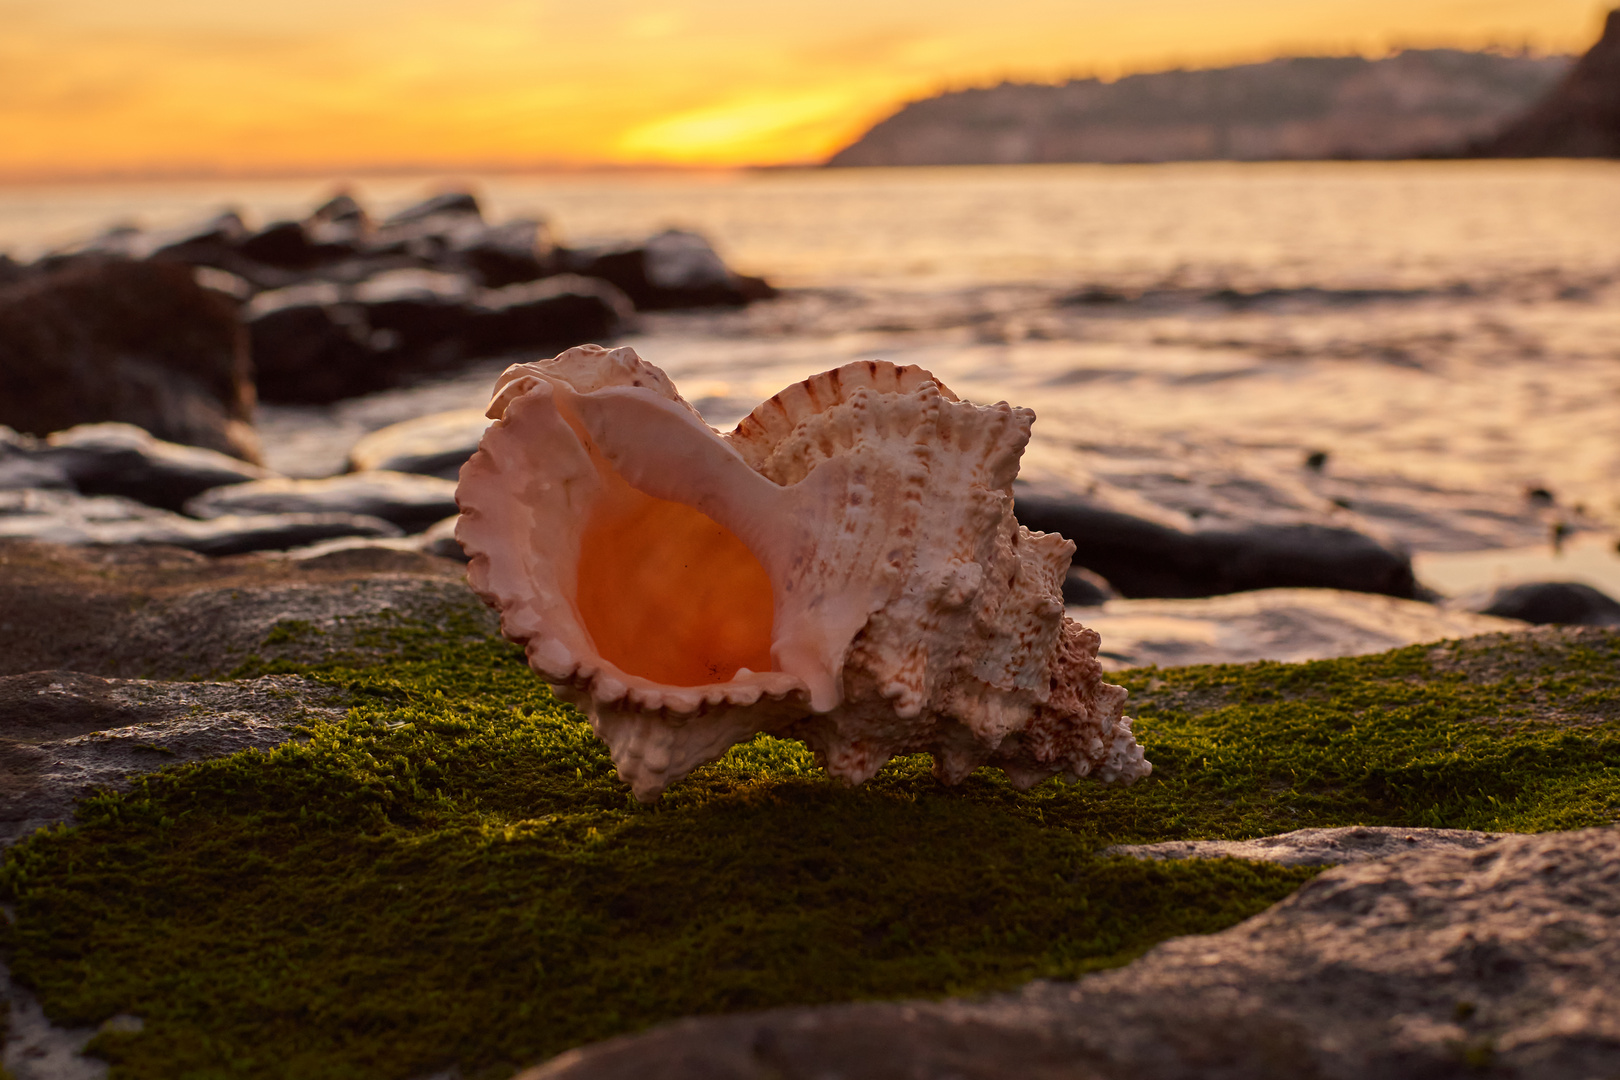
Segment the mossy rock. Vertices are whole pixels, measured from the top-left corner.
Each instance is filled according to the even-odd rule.
[[[404,1078],[454,1064],[468,1077],[499,1077],[566,1048],[680,1016],[790,1004],[981,993],[1124,963],[1166,937],[1223,929],[1289,895],[1314,871],[1226,860],[1151,863],[1102,855],[1109,844],[1260,836],[1309,825],[1381,824],[1532,832],[1610,823],[1620,814],[1620,632],[1537,632],[1304,665],[1256,664],[1122,673],[1155,775],[1129,788],[1049,783],[1023,794],[987,770],[950,789],[934,781],[926,759],[898,759],[858,790],[828,781],[802,746],[761,736],[676,786],[652,807],[634,803],[581,716],[555,701],[511,647],[451,611],[430,624],[402,617],[368,630],[368,649],[317,662],[288,660],[321,635],[292,623],[272,630],[281,660],[247,659],[236,674],[299,673],[341,689],[354,704],[343,721],[310,725],[304,741],[150,774],[130,791],[86,800],[74,826],[41,832],[9,851],[1,874],[0,954],[61,1024],[96,1024],[119,1012],[143,1017],[144,1031],[101,1034],[91,1048],[113,1062],[113,1078]]]

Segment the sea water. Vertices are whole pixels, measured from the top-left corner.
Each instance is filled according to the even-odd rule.
[[[544,217],[560,241],[577,245],[677,226],[704,232],[733,266],[785,286],[783,298],[735,312],[653,314],[625,342],[668,371],[713,424],[726,427],[788,382],[848,361],[876,357],[928,367],[969,400],[1025,404],[1039,415],[1024,472],[1033,479],[1176,520],[1330,520],[1365,529],[1425,554],[1546,547],[1551,536],[1614,534],[1620,509],[1620,163],[1544,161],[1069,166],[513,176],[133,183],[0,188],[0,248],[28,258],[117,222],[171,227],[231,205],[258,222],[299,215],[341,186],[383,214],[445,186],[471,186],[492,218]],[[301,476],[341,470],[348,445],[367,430],[427,412],[482,404],[498,364],[479,364],[457,378],[323,408],[265,407],[260,415],[271,465]]]

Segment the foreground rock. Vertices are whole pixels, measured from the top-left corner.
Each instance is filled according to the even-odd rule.
[[[1015,508],[1020,523],[1033,530],[1059,533],[1076,542],[1075,564],[1099,574],[1125,597],[1202,597],[1266,588],[1310,587],[1376,593],[1412,599],[1418,592],[1409,556],[1353,529],[1308,521],[1292,524],[1220,524],[1205,528],[1182,528],[1097,503],[1073,493],[1024,487],[1015,489]]]
[[[494,618],[465,585],[463,564],[414,552],[362,549],[299,560],[250,555],[213,559],[170,547],[76,547],[0,539],[0,676],[61,669],[112,677],[183,678],[228,672],[250,657],[315,661],[346,654],[362,657],[383,648],[375,634],[408,619],[452,629],[459,625],[495,634]]]
[[[1523,622],[1373,594],[1324,589],[1264,589],[1225,596],[1178,600],[1113,600],[1069,612],[1072,617],[1102,634],[1101,660],[1109,671],[1149,665],[1170,666],[1210,663],[1243,663],[1260,660],[1294,662],[1369,654],[1407,645],[1524,629]]]
[[[1105,850],[1109,854],[1155,860],[1198,858],[1234,858],[1293,866],[1327,866],[1361,862],[1417,852],[1448,850],[1473,851],[1503,838],[1505,834],[1450,829],[1355,826],[1347,827],[1302,829],[1274,836],[1235,841],[1215,840],[1174,841],[1139,845],[1116,845]]]
[[[295,726],[343,716],[342,696],[332,689],[295,676],[272,676],[231,683],[159,682],[103,678],[74,671],[42,671],[0,678],[0,848],[38,828],[70,819],[74,802],[98,788],[123,788],[132,777],[170,765],[223,756],[248,748],[269,748],[293,738]]]
[[[254,462],[259,450],[250,423],[254,397],[246,346],[234,299],[197,284],[188,266],[97,257],[75,259],[63,265],[27,275],[0,291],[0,424],[41,436],[82,423],[126,421],[172,442],[204,447]]]
[[[919,1077],[1204,1080],[1211,1077],[1313,1077],[1348,1080],[1483,1076],[1573,1080],[1612,1075],[1620,1065],[1620,909],[1620,830],[1595,830],[1507,838],[1475,851],[1440,850],[1345,866],[1325,873],[1286,901],[1224,933],[1168,941],[1131,965],[1071,983],[1036,983],[1015,994],[974,1001],[855,1004],[683,1021],[563,1055],[520,1080],[658,1078],[672,1080]]]

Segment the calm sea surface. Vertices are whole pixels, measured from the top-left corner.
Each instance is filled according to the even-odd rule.
[[[790,287],[782,299],[737,313],[654,315],[628,343],[668,371],[714,424],[727,425],[786,383],[852,359],[878,357],[928,366],[966,398],[1031,405],[1040,415],[1025,474],[1161,515],[1242,520],[1334,519],[1379,532],[1425,552],[1536,545],[1555,524],[1612,535],[1620,525],[1620,163],[1462,163],[1090,166],[470,178],[492,217],[543,216],[562,241],[576,244],[678,225],[704,231],[733,265]],[[0,187],[0,249],[29,257],[120,221],[167,227],[233,205],[257,221],[299,215],[338,186],[329,180]],[[482,404],[493,374],[484,366],[456,380],[325,409],[264,409],[271,463],[304,475],[338,470],[348,444],[363,431],[423,412]],[[383,213],[432,190],[424,180],[358,179],[348,187]]]

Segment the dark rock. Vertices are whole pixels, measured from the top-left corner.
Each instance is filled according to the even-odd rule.
[[[1065,605],[1083,607],[1096,607],[1120,596],[1105,578],[1083,567],[1071,566],[1062,585],[1062,594]]]
[[[455,528],[460,515],[445,518],[428,529],[422,536],[422,542],[419,550],[434,556],[466,562],[471,561],[455,537]]]
[[[0,492],[24,489],[74,489],[73,482],[60,463],[47,460],[39,453],[44,444],[31,436],[24,435],[0,425]]]
[[[347,193],[340,192],[315,209],[306,221],[306,227],[325,225],[345,225],[353,227],[362,227],[369,223],[368,216],[360,203]]]
[[[443,216],[465,216],[482,220],[481,208],[475,196],[470,193],[453,191],[436,195],[397,212],[385,220],[384,226],[411,224]]]
[[[241,240],[236,247],[238,254],[255,263],[284,270],[308,270],[324,264],[355,256],[359,250],[352,244],[316,241],[310,237],[301,223],[293,221],[281,221],[273,223]]]
[[[545,354],[590,340],[611,339],[627,327],[631,308],[621,295],[604,283],[566,276],[495,290],[484,290],[465,275],[410,269],[385,272],[351,287],[331,283],[309,284],[260,294],[248,308],[248,325],[260,396],[268,402],[325,403],[401,384],[420,377],[455,370],[471,360],[513,354]]]
[[[162,441],[132,424],[106,423],[77,426],[54,434],[32,452],[33,460],[64,475],[79,492],[88,495],[115,495],[129,498],[151,506],[177,511],[188,500],[209,488],[271,478],[274,473],[214,451]]]
[[[183,510],[193,517],[211,519],[233,514],[347,513],[364,515],[388,521],[411,533],[422,531],[457,512],[454,482],[429,477],[389,471],[372,471],[319,479],[270,479],[214,488],[189,501]]]
[[[1020,523],[1033,530],[1063,534],[1077,544],[1073,563],[1100,574],[1125,597],[1199,597],[1266,588],[1311,587],[1377,593],[1411,599],[1417,591],[1409,557],[1355,530],[1320,524],[1271,524],[1186,530],[1092,504],[1077,496],[1061,497],[1015,488],[1015,511]]]
[[[1498,589],[1479,610],[1483,614],[1516,619],[1539,625],[1555,624],[1601,626],[1620,626],[1620,603],[1599,590],[1585,584],[1569,582],[1541,582],[1515,585]]]
[[[465,584],[463,564],[414,552],[380,549],[352,550],[304,560],[252,554],[214,559],[172,547],[121,546],[73,547],[43,543],[0,540],[0,675],[64,668],[108,677],[181,678],[231,670],[250,655],[311,663],[348,650],[364,657],[388,648],[371,637],[400,615],[437,624],[460,619],[495,633],[495,618]]]
[[[235,304],[216,291],[199,287],[189,268],[169,263],[86,257],[0,289],[0,423],[39,436],[86,422],[119,421],[136,424],[164,440],[217,450],[247,460],[257,460],[257,443],[250,424],[254,397],[245,340]]]
[[[358,441],[350,451],[349,466],[354,471],[384,470],[433,476],[448,480],[458,479],[461,466],[472,456],[490,422],[482,409],[464,409],[435,414],[402,422],[374,431]]]
[[[1546,97],[1475,149],[1484,157],[1547,157],[1598,158],[1620,157],[1620,10],[1610,12],[1600,39]]]
[[[74,493],[36,490],[0,492],[0,537],[39,540],[62,544],[166,545],[214,556],[296,548],[339,537],[391,538],[403,535],[399,527],[378,518],[346,513],[302,513],[227,515],[202,522],[114,496],[82,496]]]
[[[545,226],[537,220],[517,219],[461,235],[452,249],[455,263],[469,272],[486,287],[497,288],[535,280],[557,272],[558,262],[555,247]]]
[[[672,229],[658,234],[637,245],[630,244],[560,252],[561,268],[583,275],[605,279],[624,292],[638,310],[648,310],[714,306],[738,306],[777,295],[775,289],[762,279],[735,274],[727,268],[705,238],[695,233]]]
[[[16,261],[7,254],[0,252],[0,289],[21,280],[28,275],[29,269],[23,264]]]
[[[1423,1080],[1470,1076],[1578,1080],[1614,1074],[1620,1063],[1620,934],[1620,829],[1508,837],[1478,850],[1432,850],[1330,869],[1270,910],[1223,933],[1168,941],[1128,966],[1070,983],[1036,982],[1016,993],[969,1001],[874,1003],[798,1008],[685,1020],[567,1053],[518,1080],[615,1080],[655,1076],[663,1080],[800,1080],[837,1075],[845,1080],[910,1077],[1190,1080],[1310,1077],[1326,1080]]]
[[[606,281],[574,275],[558,275],[537,281],[490,290],[480,295],[473,325],[469,334],[471,351],[484,356],[565,349],[587,342],[609,340],[630,328],[634,322],[634,309],[627,297]]]
[[[343,696],[334,689],[296,676],[272,676],[230,683],[180,682],[110,679],[72,671],[41,671],[0,677],[0,849],[38,828],[70,819],[74,802],[100,788],[126,788],[131,778],[166,766],[228,755],[249,748],[270,748],[295,737],[295,725],[343,718]]]

